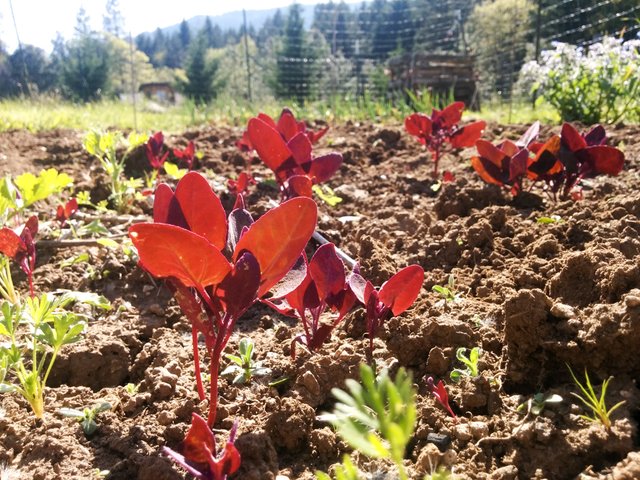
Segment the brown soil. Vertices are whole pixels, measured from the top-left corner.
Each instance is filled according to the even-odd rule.
[[[379,285],[400,268],[416,262],[427,271],[423,289],[413,309],[387,322],[374,346],[377,364],[411,369],[418,391],[418,424],[405,460],[414,480],[444,465],[459,477],[501,479],[640,478],[638,423],[640,355],[640,129],[621,127],[611,130],[611,143],[624,145],[627,159],[623,174],[588,181],[584,201],[552,203],[534,194],[516,204],[502,190],[484,185],[468,165],[469,151],[445,156],[442,167],[453,171],[457,180],[433,192],[429,156],[398,127],[348,124],[334,127],[318,149],[342,151],[346,162],[330,184],[344,200],[336,209],[320,205],[319,230],[362,263],[363,273]],[[121,252],[99,247],[38,247],[37,291],[65,288],[103,293],[115,307],[92,320],[85,339],[62,350],[47,390],[45,419],[36,422],[23,398],[11,393],[0,398],[0,477],[27,479],[91,479],[108,469],[110,479],[177,479],[185,475],[159,452],[164,445],[178,450],[194,412],[207,412],[195,391],[189,325],[165,288],[156,284]],[[314,417],[332,408],[331,387],[343,387],[345,378],[355,378],[367,348],[361,309],[353,311],[321,351],[311,355],[299,347],[296,361],[290,359],[290,343],[301,326],[257,304],[239,321],[227,351],[235,351],[240,337],[250,335],[256,343],[256,357],[273,371],[270,378],[239,387],[221,379],[217,428],[224,436],[237,418],[242,466],[236,479],[311,479],[316,469],[329,470],[348,449],[328,426]],[[17,174],[53,166],[74,176],[76,190],[90,190],[95,201],[105,197],[105,178],[97,161],[81,150],[81,133],[62,131],[34,134],[18,131],[0,134],[0,172]],[[229,208],[234,200],[224,190],[225,178],[239,173],[244,161],[233,145],[241,130],[212,127],[166,138],[172,147],[193,139],[204,156],[199,164]],[[575,392],[566,364],[579,374],[586,368],[597,386],[611,375],[607,405],[624,400],[609,431],[578,416],[587,412],[569,392]],[[98,432],[87,440],[78,423],[55,413],[61,407],[83,408],[107,400],[115,407],[100,416]],[[451,385],[447,374],[456,366],[455,351],[459,347],[482,347],[481,377]],[[522,401],[539,391],[560,394],[565,400],[536,417],[515,411]],[[426,374],[445,379],[459,422],[454,422],[434,400],[423,380]],[[259,216],[277,194],[275,187],[262,182],[248,198],[249,209]],[[395,478],[389,464],[359,457],[359,467],[373,478]],[[453,273],[460,301],[444,305],[431,287],[446,282]],[[517,137],[526,127],[491,125],[485,138]],[[86,264],[60,268],[60,261],[88,251],[95,274],[88,276]],[[139,174],[145,162],[139,151],[128,164],[130,173]],[[559,215],[563,222],[540,225],[537,217]],[[51,219],[53,205],[39,207],[40,221]],[[286,376],[287,383],[271,389],[266,381]],[[256,176],[269,179],[269,171],[254,163]],[[139,385],[138,393],[127,393],[127,383]],[[150,213],[149,205],[140,205],[135,213]],[[25,277],[16,271],[24,292]]]

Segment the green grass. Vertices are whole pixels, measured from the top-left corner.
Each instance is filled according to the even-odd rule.
[[[401,124],[403,119],[414,110],[404,102],[376,101],[366,97],[357,99],[336,98],[300,104],[272,99],[252,103],[242,100],[221,98],[204,107],[197,107],[189,102],[176,106],[170,106],[160,111],[151,109],[145,102],[137,107],[137,130],[141,132],[160,131],[179,133],[191,127],[209,124],[224,125],[245,125],[248,119],[262,111],[276,117],[284,105],[291,107],[297,117],[312,120],[323,120],[331,124],[353,121],[371,121],[385,123]],[[133,109],[130,104],[112,100],[86,104],[76,104],[48,98],[34,100],[6,99],[0,101],[0,131],[23,129],[35,132],[63,128],[80,130],[116,128],[126,130],[134,129]],[[503,104],[486,105],[482,112],[467,112],[464,118],[478,118],[501,123],[531,123],[536,120],[556,124],[561,120],[550,107],[543,105],[533,109],[530,104],[520,103],[511,108]],[[413,100],[421,112],[431,112],[431,98],[419,97]]]

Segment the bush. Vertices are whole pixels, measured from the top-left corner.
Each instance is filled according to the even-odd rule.
[[[611,37],[605,37],[602,41],[585,48],[563,43],[555,43],[553,50],[542,51],[540,63],[533,61],[525,64],[520,73],[520,83],[541,94],[541,98],[550,103],[565,121],[580,121],[587,124],[594,124],[602,122],[615,123],[624,117],[637,119],[640,109],[640,40],[625,41]]]

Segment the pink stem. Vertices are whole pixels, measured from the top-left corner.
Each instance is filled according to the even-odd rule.
[[[199,358],[198,341],[198,332],[194,325],[192,328],[192,334],[193,352],[195,372],[197,390],[199,397],[200,401],[206,399],[203,385],[201,371]]]
[[[210,394],[210,402],[207,422],[210,428],[213,428],[216,419],[218,398],[218,376],[221,353],[224,347],[220,348],[221,346],[216,345],[211,355],[210,372],[211,379]]]

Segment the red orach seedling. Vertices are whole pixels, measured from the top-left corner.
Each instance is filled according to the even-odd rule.
[[[523,190],[522,182],[527,170],[530,154],[529,147],[538,135],[540,126],[539,122],[535,122],[518,141],[505,140],[496,146],[489,142],[481,139],[476,141],[478,156],[471,157],[471,165],[485,182],[509,188],[514,196]]]
[[[189,141],[188,145],[184,149],[174,148],[173,151],[173,155],[180,161],[187,166],[188,170],[192,170],[195,154],[195,146],[193,141]]]
[[[565,199],[575,194],[576,197],[581,198],[579,183],[584,178],[596,177],[601,174],[616,175],[621,172],[624,164],[624,154],[617,148],[605,145],[606,141],[606,133],[603,127],[598,125],[582,136],[573,126],[564,122],[560,136],[554,135],[543,146],[536,146],[535,157],[528,166],[528,177],[534,181],[542,181],[546,183],[550,192],[555,199],[560,192],[560,198]]]
[[[56,219],[60,224],[61,229],[66,225],[67,219],[68,221],[78,209],[78,203],[76,198],[72,198],[72,199],[63,204],[58,205],[56,212]]]
[[[228,220],[221,203],[203,176],[192,171],[181,179],[174,192],[165,183],[157,187],[154,208],[154,223],[143,223],[132,226],[129,230],[130,236],[139,253],[140,265],[154,276],[169,279],[168,283],[183,311],[192,323],[193,351],[198,394],[204,399],[197,344],[197,335],[202,332],[210,359],[211,386],[208,423],[211,427],[215,422],[217,399],[217,381],[221,355],[230,337],[236,321],[256,300],[264,295],[284,277],[299,258],[312,234],[316,225],[317,209],[312,199],[298,198],[287,201],[267,212],[255,222],[246,210],[236,209],[230,213]],[[289,291],[295,289],[299,283],[288,282]],[[229,254],[229,261],[222,252]]]
[[[235,422],[230,432],[229,438],[220,454],[216,453],[216,444],[214,435],[204,419],[193,412],[191,426],[182,444],[183,454],[178,453],[167,447],[162,451],[196,478],[206,480],[224,480],[239,469],[241,462],[240,454],[234,445],[237,427]]]
[[[19,235],[13,230],[7,227],[0,229],[0,252],[16,262],[28,277],[31,298],[34,297],[33,274],[35,267],[36,258],[35,237],[38,231],[38,220],[36,216],[31,216],[22,229]]]
[[[347,282],[344,265],[336,253],[335,246],[331,243],[327,243],[318,248],[307,267],[305,277],[298,287],[282,298],[272,298],[264,302],[280,312],[286,314],[296,314],[301,321],[305,332],[292,339],[291,354],[295,359],[295,347],[297,342],[307,347],[310,351],[314,351],[321,347],[328,339],[335,328],[354,305],[356,299]],[[328,323],[321,323],[320,318],[327,309],[338,315]]]
[[[307,132],[293,129],[287,129],[284,135],[270,122],[259,116],[249,120],[247,132],[251,145],[261,160],[274,172],[284,198],[291,198],[295,196],[311,196],[311,186],[327,181],[339,168],[342,163],[342,154],[332,153],[314,158],[312,156],[312,143]]]
[[[405,118],[405,129],[411,135],[417,137],[418,141],[427,147],[431,153],[434,164],[433,179],[438,177],[438,166],[443,148],[447,142],[452,148],[463,148],[473,146],[480,137],[486,125],[485,121],[477,121],[462,127],[458,127],[464,108],[464,102],[454,102],[441,110],[433,109],[430,116],[420,113],[415,113]]]
[[[449,400],[448,393],[444,384],[442,380],[439,380],[437,386],[434,382],[434,378],[430,376],[426,378],[427,387],[437,400],[455,420],[456,416],[449,404]]]
[[[424,270],[418,265],[412,265],[402,269],[394,275],[377,290],[370,281],[364,279],[360,274],[358,265],[349,278],[349,285],[358,300],[365,305],[366,313],[366,320],[369,343],[370,354],[373,354],[373,341],[380,327],[386,319],[399,315],[409,308],[416,299],[422,287],[424,279]]]
[[[153,169],[158,170],[162,168],[169,154],[169,150],[163,153],[164,147],[164,137],[162,132],[160,131],[149,137],[148,141],[145,145],[145,153],[150,164]]]

